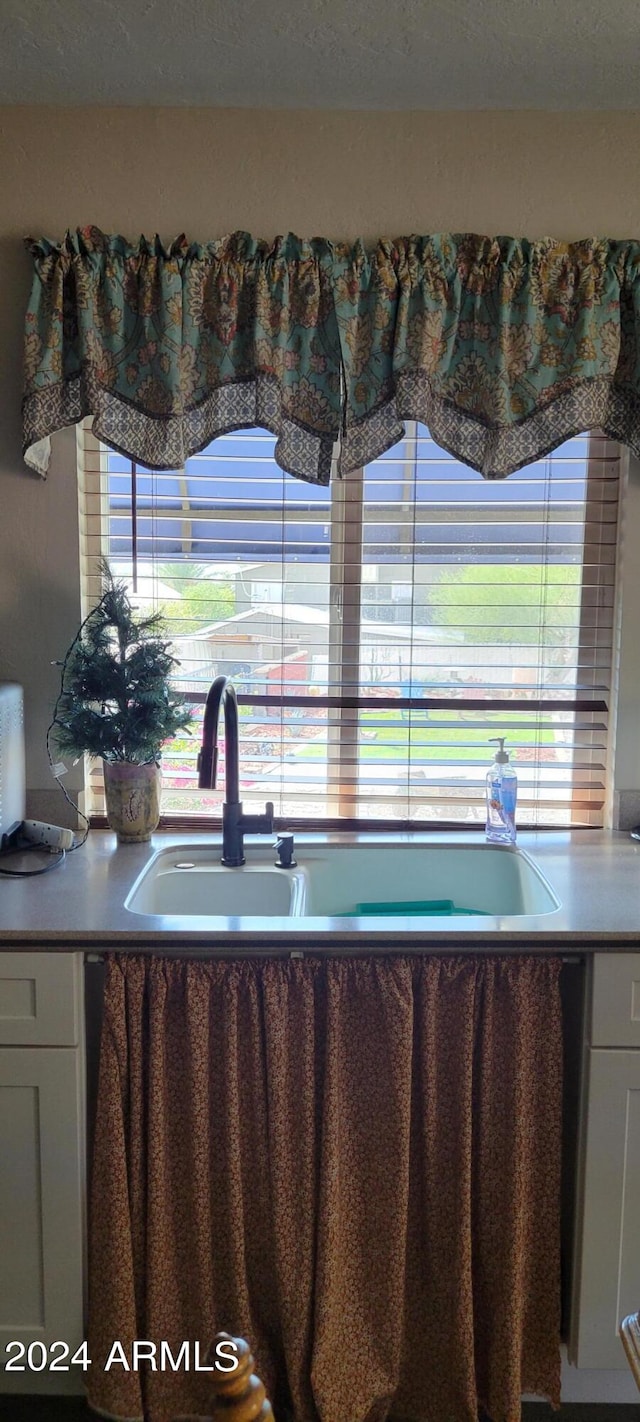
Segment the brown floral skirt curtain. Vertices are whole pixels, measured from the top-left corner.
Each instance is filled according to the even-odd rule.
[[[92,1191],[90,1281],[90,1404],[107,1416],[156,1422],[208,1411],[207,1374],[103,1367],[114,1339],[130,1351],[133,1338],[168,1342],[175,1357],[185,1339],[206,1346],[220,1327],[249,1337],[278,1417],[302,1422],[475,1421],[479,1401],[496,1422],[518,1422],[523,1390],[559,1401],[561,1058],[560,960],[522,956],[372,956],[364,958],[249,959],[231,962],[124,956],[108,960]]]

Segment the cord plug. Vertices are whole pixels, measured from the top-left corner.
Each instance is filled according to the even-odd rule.
[[[8,852],[12,850],[18,846],[21,836],[22,829],[21,822],[16,821],[10,830],[2,834],[0,841],[0,854]]]

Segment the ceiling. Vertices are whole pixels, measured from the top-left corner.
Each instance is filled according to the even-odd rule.
[[[0,103],[237,106],[254,108],[453,109],[631,109],[640,107],[640,6],[637,0],[483,0],[0,0]]]

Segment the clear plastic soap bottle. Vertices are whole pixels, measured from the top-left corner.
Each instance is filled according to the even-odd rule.
[[[486,794],[487,804],[486,837],[489,842],[507,844],[514,843],[516,839],[515,817],[517,794],[517,775],[509,763],[509,755],[504,749],[505,737],[491,738],[490,743],[500,745],[486,777]]]

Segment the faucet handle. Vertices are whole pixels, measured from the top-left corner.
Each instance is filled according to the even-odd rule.
[[[274,804],[268,801],[263,814],[243,814],[241,805],[231,808],[241,813],[236,814],[235,822],[242,833],[261,834],[269,834],[273,832]],[[223,824],[225,815],[229,816],[229,807],[223,807]]]

